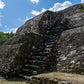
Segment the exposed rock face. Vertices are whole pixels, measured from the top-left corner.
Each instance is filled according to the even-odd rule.
[[[6,42],[1,45],[3,46],[0,46],[0,73],[3,75],[9,75],[7,76],[14,75],[18,75],[22,76],[27,75],[31,75],[41,73],[47,71],[51,71],[55,70],[69,72],[79,73],[83,74],[84,72],[84,62],[83,43],[84,43],[83,41],[84,35],[83,37],[84,27],[84,12],[82,12],[79,10],[83,8],[83,5],[79,4],[81,5],[76,5],[68,8],[64,10],[59,12],[55,12],[47,11],[33,18],[28,21],[22,26],[17,30],[15,37],[14,37],[10,39]]]
[[[7,41],[3,46],[0,46],[0,66],[1,64],[0,68],[0,72],[2,75],[13,76],[18,75],[21,71],[24,66],[28,61],[29,64],[29,60],[33,57],[31,56],[36,53],[37,48],[38,50],[39,45],[40,47],[43,46],[43,41],[40,39],[42,39],[41,36],[33,34],[29,33],[31,34],[21,35],[19,35],[9,40],[8,39],[8,43]]]
[[[59,45],[58,50],[59,55],[57,56],[59,56],[58,61],[58,66],[57,64],[58,68],[56,68],[60,71],[76,73],[79,73],[84,74],[84,39],[83,41],[84,37],[84,26],[80,27],[75,28],[77,29],[71,29],[63,32],[60,37],[58,44]]]

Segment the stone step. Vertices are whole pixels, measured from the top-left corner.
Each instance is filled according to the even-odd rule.
[[[34,75],[38,74],[38,71],[33,71],[32,74]]]
[[[20,72],[19,76],[25,79],[27,79],[32,75],[25,74],[27,75],[25,75],[21,73]]]
[[[37,61],[45,60],[47,57],[42,55],[35,55],[35,56],[31,56],[30,58],[27,59],[25,59],[26,63],[29,62],[29,60],[37,60]],[[43,53],[44,54],[44,53]],[[29,59],[29,60],[28,59]]]
[[[52,42],[56,40],[55,38],[53,39],[51,39],[46,42]]]
[[[29,75],[27,74],[36,75],[38,72],[38,70],[34,70],[28,69],[22,69],[22,74],[27,75],[25,74]]]
[[[36,64],[34,65],[38,64],[36,65],[43,63],[45,61],[41,60],[35,60],[37,59],[33,60],[29,60],[30,65],[31,64]]]
[[[29,69],[39,69],[41,67],[36,65],[31,64],[33,65],[26,64],[24,68]]]
[[[29,78],[29,75],[19,74],[20,77],[27,79]]]
[[[47,43],[46,48],[52,48],[53,45],[52,44],[48,44]]]
[[[46,55],[50,52],[45,51],[45,49],[41,52],[37,52],[33,55],[38,56],[48,56]]]
[[[56,42],[52,41],[49,41],[45,43],[45,46],[50,45],[52,45]]]
[[[54,35],[50,35],[49,38],[52,37],[52,38],[56,38],[58,36]]]
[[[32,75],[32,71],[34,70],[28,69],[22,69],[21,74],[27,75],[31,76],[29,75]]]
[[[39,52],[39,54],[44,54],[42,55],[46,54],[45,55],[49,53],[48,51],[43,51],[45,52]]]
[[[44,56],[32,56],[32,59],[43,60],[44,60],[48,57]]]
[[[30,72],[29,71],[31,70],[29,69],[22,69],[22,71]]]
[[[50,52],[52,48],[45,48],[45,52],[46,51]]]
[[[36,66],[42,65],[43,62],[44,64],[45,60],[46,59],[41,60],[37,59],[31,59],[33,60],[29,60],[26,64],[33,65],[38,65]]]
[[[43,52],[43,51],[45,47],[42,49],[37,49],[37,52]]]

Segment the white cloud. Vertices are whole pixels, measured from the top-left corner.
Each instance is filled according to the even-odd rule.
[[[46,9],[42,8],[41,12],[33,10],[32,9],[32,14],[35,15],[39,15],[41,13],[46,11]]]
[[[48,10],[55,11],[59,11],[64,9],[72,5],[72,3],[68,1],[63,2],[65,3],[55,3],[53,7]]]
[[[32,14],[35,15],[39,15],[41,13],[38,11],[32,10]]]
[[[65,1],[64,3],[59,3],[59,2],[54,4],[54,6],[48,9],[47,10],[50,10],[56,12],[54,11],[59,11],[64,9],[72,5],[73,4],[69,1]],[[46,11],[46,9],[42,8],[41,12],[33,10],[32,9],[32,14],[35,15],[37,15],[45,11]]]
[[[38,0],[29,0],[33,3],[38,3],[40,1]]]
[[[1,0],[0,1],[0,9],[3,9],[5,5],[5,3]]]
[[[81,0],[81,3],[84,3],[84,0]]]
[[[16,33],[16,32],[18,28],[10,28],[12,29],[7,29],[7,32],[11,33],[10,32]]]
[[[3,9],[5,5],[3,1],[2,3],[2,0],[0,0],[0,9]],[[1,21],[4,16],[1,14],[1,11],[0,14],[0,28],[2,26]]]

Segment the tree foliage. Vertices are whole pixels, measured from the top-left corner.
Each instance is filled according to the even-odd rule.
[[[13,32],[9,33],[0,32],[0,41],[6,40],[14,36],[14,33]]]
[[[82,12],[84,12],[84,4],[81,5],[83,6],[82,9],[79,10]]]

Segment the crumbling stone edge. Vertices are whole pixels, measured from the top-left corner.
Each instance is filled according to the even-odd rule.
[[[76,84],[65,80],[55,79],[42,77],[29,77],[27,81],[27,84]]]

